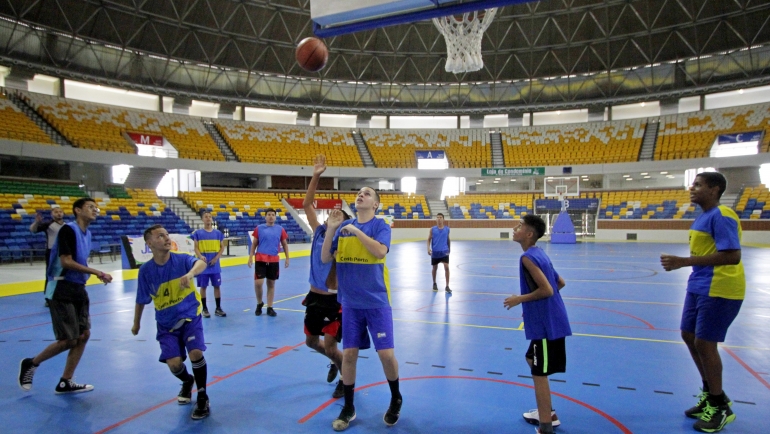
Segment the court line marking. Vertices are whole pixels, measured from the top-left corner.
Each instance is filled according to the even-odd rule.
[[[207,388],[213,385],[243,372],[286,353],[290,352],[294,349],[306,343],[304,341],[300,343],[292,346],[285,346],[272,351],[269,356],[250,365],[246,366],[227,375],[214,377],[216,379],[206,384]],[[177,397],[176,397],[160,403],[104,428],[94,433],[96,434],[102,434],[110,431],[134,420],[166,405],[177,402]]]
[[[504,380],[491,378],[464,376],[421,376],[415,377],[400,378],[399,382],[423,380],[453,380],[457,379],[464,380],[484,381],[509,385],[531,389],[535,386]],[[551,391],[551,394],[562,398],[572,402],[598,414],[617,427],[623,434],[632,434],[632,432],[619,421],[601,410],[575,398],[569,396],[558,392]],[[299,424],[303,424],[326,408],[333,404],[338,399],[330,399],[298,421]],[[387,384],[387,380],[358,387],[354,390],[358,391]]]
[[[761,383],[767,388],[770,389],[770,384],[755,371],[746,363],[739,357],[729,348],[724,348],[725,351],[730,355],[741,365],[753,376]]]

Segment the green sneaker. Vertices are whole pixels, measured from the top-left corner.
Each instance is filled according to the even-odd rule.
[[[707,399],[709,395],[708,392],[701,391],[698,396],[697,394],[698,401],[695,406],[692,407],[684,412],[686,417],[694,419],[699,419],[703,414]],[[725,399],[728,403],[729,406],[732,406],[732,402],[725,393]]]
[[[710,402],[706,400],[702,415],[699,420],[694,423],[693,428],[698,431],[702,432],[711,433],[721,431],[725,425],[734,421],[736,416],[732,411],[729,405],[725,404],[717,406],[712,406]]]

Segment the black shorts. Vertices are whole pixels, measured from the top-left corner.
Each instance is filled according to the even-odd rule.
[[[280,272],[279,262],[266,262],[256,261],[255,264],[255,279],[262,279],[266,278],[270,280],[279,280],[279,270]]]
[[[431,265],[434,266],[438,265],[440,263],[444,263],[448,264],[449,262],[449,255],[446,255],[446,256],[438,258],[435,258],[431,257]]]
[[[339,343],[342,338],[342,326],[341,321],[342,315],[341,306],[337,301],[336,294],[323,295],[310,291],[307,296],[304,303],[306,307],[306,311],[304,321],[304,331],[306,335],[311,336],[333,335]]]
[[[534,376],[547,376],[556,373],[562,373],[566,372],[566,358],[565,337],[560,339],[550,340],[544,339],[531,341],[526,356],[527,359],[532,361],[531,374]]]
[[[75,340],[89,330],[91,325],[89,312],[90,302],[87,295],[82,299],[73,299],[71,300],[54,298],[49,301],[49,305],[53,329],[56,340]]]

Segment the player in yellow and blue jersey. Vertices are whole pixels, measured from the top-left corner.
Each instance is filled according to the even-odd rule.
[[[701,376],[703,385],[697,404],[684,412],[686,416],[699,419],[693,424],[694,429],[703,432],[717,432],[736,418],[730,407],[731,403],[722,388],[722,363],[717,347],[718,342],[724,342],[728,328],[739,312],[745,295],[746,282],[741,257],[741,225],[737,214],[729,207],[720,205],[719,201],[727,186],[726,178],[718,172],[705,172],[697,175],[690,189],[690,201],[703,209],[703,214],[694,221],[690,230],[690,257],[661,255],[661,264],[666,271],[692,266],[692,271],[688,283],[681,324],[681,333]]]
[[[217,229],[213,228],[213,218],[211,212],[206,209],[201,216],[204,223],[204,228],[196,230],[191,236],[195,244],[195,254],[197,258],[203,260],[207,263],[207,267],[201,274],[197,276],[197,285],[200,289],[201,301],[203,309],[201,314],[205,319],[210,317],[206,301],[206,288],[210,283],[214,288],[214,293],[216,306],[215,315],[219,317],[226,317],[226,313],[221,308],[221,295],[220,291],[221,283],[221,267],[219,261],[226,246],[222,232]]]
[[[337,431],[345,430],[356,416],[353,403],[358,353],[360,349],[370,348],[369,332],[373,341],[391,391],[391,399],[389,407],[383,418],[386,425],[391,426],[397,423],[402,405],[402,397],[399,390],[398,364],[394,352],[393,324],[388,273],[385,257],[389,250],[391,239],[391,228],[384,220],[374,217],[379,204],[379,196],[371,187],[365,187],[358,191],[356,202],[357,218],[343,221],[341,210],[333,211],[327,220],[327,231],[334,234],[334,238],[327,236],[324,240],[321,258],[324,264],[336,259],[338,287],[338,300],[342,306],[342,324],[343,364],[341,372],[343,383],[345,403],[339,417],[332,422],[333,429]]]
[[[193,278],[206,268],[206,262],[189,255],[171,252],[172,244],[167,231],[160,225],[155,225],[144,231],[144,240],[152,251],[153,259],[143,264],[139,269],[135,313],[132,334],[137,335],[140,328],[140,321],[145,305],[153,302],[155,309],[155,316],[157,323],[157,332],[156,336],[161,348],[160,362],[166,363],[173,374],[184,383],[177,399],[180,405],[190,403],[192,387],[196,383],[198,392],[197,404],[190,416],[196,420],[208,417],[210,413],[208,396],[206,390],[207,368],[203,353],[206,349],[202,326],[200,297],[193,283]],[[193,374],[189,374],[184,363],[188,353],[191,359]]]

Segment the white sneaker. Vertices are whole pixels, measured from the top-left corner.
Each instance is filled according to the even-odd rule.
[[[540,422],[538,410],[534,409],[527,412],[523,413],[523,418],[529,423],[535,425],[539,425]],[[554,409],[551,412],[552,427],[558,427],[561,423],[556,414]]]

